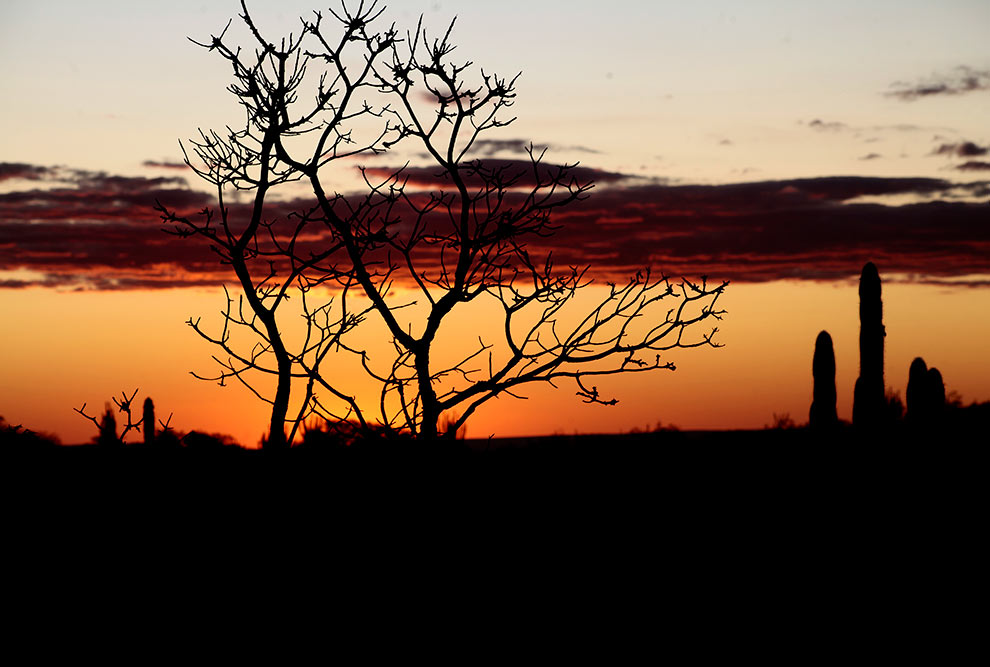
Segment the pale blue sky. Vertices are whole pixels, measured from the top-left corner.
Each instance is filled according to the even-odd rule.
[[[437,31],[457,14],[455,39],[462,57],[500,72],[523,70],[516,110],[520,120],[501,134],[565,146],[579,144],[602,151],[602,155],[560,155],[606,168],[685,181],[719,182],[841,173],[946,176],[947,163],[927,156],[939,137],[987,143],[990,96],[987,91],[906,102],[881,95],[895,81],[915,82],[950,73],[959,65],[990,71],[990,3],[979,1],[933,2],[783,2],[507,1],[499,2],[391,1],[387,13],[399,26],[411,26],[420,12]],[[0,142],[5,160],[140,173],[142,160],[178,159],[177,139],[193,135],[197,128],[240,122],[240,111],[223,88],[228,78],[224,62],[187,42],[186,36],[206,37],[239,11],[238,3],[177,0],[167,2],[5,0],[0,9],[0,83],[6,103],[0,107]],[[327,3],[294,0],[248,4],[261,27],[273,36],[297,27],[297,17]],[[843,132],[813,131],[806,124],[815,119],[846,125]],[[882,158],[859,160],[872,152]]]

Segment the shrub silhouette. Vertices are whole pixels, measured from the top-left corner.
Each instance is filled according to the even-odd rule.
[[[891,390],[885,392],[885,411],[883,417],[886,424],[892,424],[898,422],[904,417],[905,411],[905,406],[900,396],[899,392]]]
[[[877,268],[872,262],[868,262],[862,269],[859,288],[860,304],[860,374],[855,386],[853,413],[853,422],[856,427],[870,429],[878,427],[881,423],[886,410],[884,383],[884,342],[885,332],[882,320],[883,314],[880,277]]]
[[[946,395],[943,378],[938,368],[932,367],[927,372],[926,376],[925,393],[925,411],[930,421],[935,422],[940,420],[945,410],[946,402]]]
[[[44,451],[57,447],[60,443],[58,437],[47,433],[41,433],[25,428],[21,424],[14,425],[7,423],[3,416],[0,416],[0,454],[8,454],[12,452]]]
[[[125,419],[120,434],[116,433],[117,423],[109,403],[106,404],[106,412],[101,419],[86,413],[86,403],[79,407],[72,410],[95,425],[98,431],[96,441],[104,444],[115,443],[124,445],[128,434],[132,431],[140,431],[143,426],[144,441],[146,445],[154,444],[163,435],[170,432],[171,413],[165,421],[157,422],[162,429],[159,433],[159,438],[156,439],[154,406],[150,397],[145,400],[141,419],[135,422],[132,407],[139,389],[135,389],[129,396],[124,390],[119,398],[115,396],[111,397],[114,404]],[[174,442],[176,438],[169,438]]]
[[[836,405],[835,362],[833,343],[830,334],[826,331],[821,331],[816,338],[812,369],[814,381],[813,400],[810,410],[809,425],[814,429],[830,429],[838,424]]]
[[[241,449],[237,444],[229,435],[217,433],[205,433],[194,430],[188,433],[181,438],[182,444],[185,448],[203,453],[218,452],[229,450],[239,450]]]
[[[116,420],[110,405],[106,404],[104,413],[99,424],[99,433],[97,437],[97,444],[101,446],[109,447],[122,444],[117,434]]]

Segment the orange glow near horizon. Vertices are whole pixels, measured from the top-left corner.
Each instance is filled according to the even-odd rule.
[[[88,442],[94,427],[71,410],[85,403],[90,414],[98,413],[111,396],[140,387],[138,398],[153,397],[160,419],[172,412],[175,429],[229,434],[246,446],[255,446],[267,425],[268,407],[235,382],[224,388],[192,378],[188,372],[211,373],[215,350],[184,324],[186,318],[203,316],[203,326],[218,325],[223,296],[216,291],[187,289],[144,292],[60,292],[42,289],[0,291],[7,316],[0,328],[4,342],[0,359],[4,372],[0,395],[0,413],[8,422],[59,435],[64,443]],[[720,303],[729,311],[719,328],[720,349],[677,350],[668,354],[678,369],[596,379],[602,394],[620,399],[617,406],[583,405],[571,382],[560,383],[558,390],[538,385],[522,392],[529,400],[494,399],[468,420],[467,437],[619,432],[670,425],[685,429],[759,428],[786,413],[796,422],[805,423],[812,393],[811,360],[817,332],[828,329],[835,343],[839,417],[851,417],[852,387],[858,374],[858,299],[855,283],[778,283],[730,285]],[[895,284],[884,285],[884,319],[886,327],[886,384],[903,397],[910,360],[919,355],[942,371],[948,392],[957,392],[965,402],[990,400],[990,357],[983,342],[990,337],[990,312],[972,307],[972,300],[984,296],[981,289]],[[440,340],[438,349],[454,350],[455,341],[462,341],[465,350],[495,326],[472,314],[469,325],[458,321]],[[363,404],[375,400],[374,383],[350,375],[340,385],[359,386]],[[369,321],[366,336],[381,337]]]
[[[282,137],[291,156],[321,156],[317,171],[335,206],[363,207],[362,258],[400,257],[403,235],[419,224],[449,228],[446,207],[421,209],[432,193],[451,186],[436,164],[478,159],[516,186],[547,181],[545,169],[564,165],[554,198],[569,184],[589,197],[552,210],[556,236],[499,231],[520,193],[477,198],[475,211],[487,225],[486,239],[524,244],[536,259],[552,249],[555,266],[587,266],[615,279],[645,266],[732,282],[718,303],[728,314],[692,332],[695,338],[717,325],[721,347],[671,351],[677,370],[598,377],[591,383],[616,406],[585,405],[572,382],[526,386],[485,404],[467,423],[467,437],[624,432],[667,426],[689,429],[759,429],[783,415],[805,424],[812,396],[812,355],[817,334],[827,329],[835,345],[839,418],[850,420],[859,359],[857,274],[865,261],[876,262],[883,280],[886,386],[904,397],[910,362],[920,355],[965,403],[990,401],[990,138],[986,123],[990,81],[986,41],[990,3],[956,0],[938,3],[770,2],[627,2],[620,6],[570,0],[503,0],[497,3],[462,3],[450,34],[453,63],[471,62],[452,91],[499,104],[497,118],[478,108],[443,122],[458,104],[427,91],[432,68],[398,67],[387,52],[377,69],[417,80],[400,101],[373,79],[329,93],[343,66],[355,76],[382,42],[344,39],[345,51],[311,58],[301,87],[281,83],[274,94],[294,90],[280,117],[311,119]],[[239,0],[121,4],[98,0],[83,3],[6,0],[0,10],[2,87],[11,103],[0,105],[4,141],[0,177],[0,413],[8,423],[58,435],[67,445],[91,441],[95,428],[72,408],[98,415],[110,398],[137,389],[176,430],[228,434],[245,446],[256,446],[268,427],[270,407],[233,379],[223,388],[189,374],[213,375],[223,351],[199,337],[185,322],[200,317],[205,332],[220,332],[224,299],[221,281],[237,282],[203,236],[182,240],[164,234],[179,217],[221,206],[236,233],[248,228],[256,189],[217,191],[181,161],[227,170],[226,159],[197,152],[189,140],[268,121],[251,108],[272,106],[233,86],[239,72],[208,37],[225,30],[222,44],[245,55],[294,32],[319,4],[308,0],[256,3],[249,26]],[[307,168],[267,191],[261,223],[285,245],[296,228],[295,261],[336,244],[326,211],[316,216]],[[432,348],[434,372],[501,338],[499,309],[477,302],[458,305]],[[362,30],[381,36],[392,24],[403,39],[418,25],[439,38],[455,16],[449,2],[394,5]],[[375,417],[379,390],[354,357],[342,352],[323,363],[323,373]],[[374,312],[352,336],[382,372],[393,358],[389,333]],[[400,282],[438,263],[437,251],[454,249],[431,235],[417,239],[411,275],[401,266],[389,276]],[[378,195],[357,204],[402,167],[403,197],[394,206]],[[277,315],[285,336],[298,343],[300,320],[296,295]],[[428,155],[421,139],[458,138],[439,162]],[[261,174],[260,165],[234,148],[232,170]],[[440,129],[410,132],[413,106]],[[331,41],[348,29],[327,14],[324,26]],[[416,335],[418,306],[396,312]],[[251,261],[255,279],[269,269],[264,250]],[[294,163],[282,151],[268,178]],[[305,29],[303,51],[323,48]],[[546,161],[534,167],[529,155],[547,148]],[[604,288],[592,285],[584,294],[590,302]],[[237,349],[249,350],[256,341],[242,336]],[[300,381],[289,409],[299,407]]]

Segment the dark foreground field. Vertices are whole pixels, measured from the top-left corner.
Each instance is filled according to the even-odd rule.
[[[616,655],[631,638],[667,652],[676,645],[696,655],[715,649],[771,655],[848,657],[854,652],[880,657],[898,646],[916,656],[946,658],[976,631],[979,616],[968,611],[985,593],[986,443],[960,435],[906,439],[906,432],[868,438],[846,430],[822,437],[796,429],[741,432],[682,432],[461,442],[427,447],[405,442],[299,448],[278,456],[214,444],[172,448],[55,447],[9,440],[4,445],[0,473],[6,553],[21,559],[8,575],[28,588],[30,601],[62,599],[81,582],[93,587],[82,600],[98,599],[106,585],[142,588],[155,581],[198,615],[211,613],[188,602],[206,595],[252,609],[261,593],[295,601],[285,611],[295,613],[299,599],[323,609],[340,609],[377,627],[399,604],[404,617],[447,624],[425,610],[436,604],[462,623],[484,624],[479,609],[499,619],[486,630],[503,637],[503,625],[544,637],[561,617],[584,631],[565,640],[572,647],[602,639],[609,624],[623,641],[605,640],[607,655]],[[64,587],[58,598],[39,598],[37,590],[51,580]]]
[[[225,445],[210,439],[187,439],[188,446],[57,446],[27,437],[7,437],[0,450],[3,488],[18,489],[37,499],[71,497],[75,503],[102,495],[166,503],[213,496],[250,503],[280,503],[295,498],[312,506],[343,497],[362,506],[428,498],[470,498],[494,505],[538,497],[552,498],[559,506],[639,501],[700,510],[712,506],[760,505],[773,512],[788,512],[795,502],[824,507],[846,507],[861,502],[928,507],[975,503],[984,492],[988,439],[970,429],[925,434],[902,426],[894,431],[864,435],[847,427],[825,435],[802,429],[706,432],[676,431],[620,435],[591,435],[432,442],[376,440],[344,446],[320,440],[277,454]]]

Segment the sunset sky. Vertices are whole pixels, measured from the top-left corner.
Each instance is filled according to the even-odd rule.
[[[782,413],[804,423],[811,400],[813,345],[819,330],[829,330],[835,343],[839,416],[849,420],[858,365],[858,273],[866,261],[876,262],[883,280],[887,386],[903,395],[911,359],[921,355],[967,403],[990,398],[990,2],[812,2],[514,1],[498,2],[391,1],[380,22],[412,29],[421,13],[430,32],[442,31],[453,17],[457,58],[505,75],[521,71],[512,126],[488,133],[476,157],[519,160],[528,142],[547,147],[548,162],[578,162],[597,185],[588,200],[558,214],[557,262],[591,265],[601,284],[647,265],[675,274],[729,281],[718,338],[724,348],[687,350],[672,356],[679,369],[599,382],[620,403],[612,407],[582,404],[571,385],[525,392],[529,400],[497,399],[468,422],[468,436],[620,431],[671,424],[683,428],[760,428]],[[245,445],[255,445],[267,422],[266,407],[242,388],[197,381],[188,372],[210,373],[213,349],[184,324],[190,316],[217,327],[227,274],[201,242],[165,236],[151,206],[156,198],[180,208],[214,205],[214,194],[183,165],[179,143],[203,129],[242,125],[243,112],[229,91],[230,65],[185,38],[208,39],[234,17],[233,39],[248,46],[235,2],[4,1],[0,12],[0,342],[0,414],[11,423],[58,434],[64,442],[86,442],[95,429],[71,410],[85,403],[96,413],[110,397],[139,387],[178,428],[229,433]],[[295,0],[247,3],[258,26],[272,38],[298,30],[298,17],[326,6]],[[358,188],[357,165],[383,171],[411,160],[412,184],[429,187],[434,169],[401,145],[395,154],[340,166],[336,186],[344,193]],[[451,338],[476,338],[468,319],[454,323]]]

